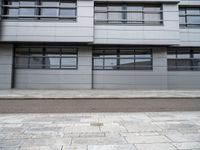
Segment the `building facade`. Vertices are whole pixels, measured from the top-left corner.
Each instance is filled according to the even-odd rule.
[[[9,89],[13,88],[18,89],[152,89],[200,89],[200,0],[2,0],[0,4],[1,5],[0,36],[0,89]]]

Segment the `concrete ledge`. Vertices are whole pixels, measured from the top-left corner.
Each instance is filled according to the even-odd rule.
[[[0,100],[12,99],[16,100],[17,99],[32,99],[30,100],[37,99],[141,99],[158,99],[162,98],[166,99],[173,98],[180,99],[184,98],[195,99],[200,98],[200,90],[191,90],[193,91],[187,90],[148,90],[144,91],[128,90],[0,90]]]

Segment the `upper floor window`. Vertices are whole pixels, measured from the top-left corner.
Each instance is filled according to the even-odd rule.
[[[93,52],[93,69],[96,70],[152,70],[152,51],[148,49],[144,50],[138,49],[114,49],[110,48],[112,49],[95,49]]]
[[[96,3],[95,6],[95,22],[99,24],[146,24],[159,25],[163,23],[162,12],[162,6],[160,5],[150,5],[127,3]]]
[[[173,50],[168,50],[168,60],[167,58],[168,66],[168,70],[171,71],[200,71],[200,50],[198,49],[171,49]]]
[[[3,18],[6,19],[38,19],[48,20],[55,19],[59,19],[76,20],[76,0],[5,0],[3,4]]]
[[[198,7],[183,7],[179,9],[181,10],[179,12],[180,20],[180,26],[183,27],[200,27],[200,8]]]
[[[77,69],[78,64],[77,63],[78,56],[78,52],[77,48],[61,47],[63,48],[57,47],[18,47],[16,48],[15,49],[15,68],[22,69]]]

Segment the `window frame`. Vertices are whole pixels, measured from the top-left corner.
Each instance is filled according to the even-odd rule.
[[[132,3],[126,2],[128,3],[108,3],[96,2],[94,6],[94,13],[95,19],[94,17],[95,23],[96,24],[100,25],[103,24],[117,24],[134,25],[159,25],[159,26],[164,24],[163,17],[163,5],[161,4],[148,4]],[[159,14],[160,16],[160,20],[154,21],[148,21],[144,19],[145,14]],[[128,20],[128,15],[129,13],[133,13],[134,15],[134,11],[136,13],[141,13],[142,15],[142,20]],[[122,16],[121,14],[122,18],[121,19],[113,20],[109,20],[109,13],[111,13],[112,12],[121,12]],[[100,13],[106,14],[107,18],[104,20],[100,20],[96,19],[96,14],[102,14]],[[158,11],[145,11],[144,8],[152,7],[152,6],[156,7],[160,7],[160,10]],[[121,11],[112,11],[108,9],[111,6],[121,6]],[[142,8],[142,10],[128,10],[127,8],[131,6],[137,6]],[[96,7],[104,7],[107,8],[103,11],[99,10],[96,10]],[[118,23],[113,22],[111,21],[115,21]],[[136,23],[137,22],[139,23]]]
[[[153,53],[152,49],[145,49],[129,48],[112,49],[106,49],[96,48],[98,49],[94,49],[92,53],[92,69],[95,70],[113,70],[111,71],[120,70],[128,70],[145,71],[152,71],[153,69]],[[149,59],[151,64],[151,65],[147,67],[147,66],[136,67],[136,63],[135,65],[136,60],[142,60]],[[126,59],[133,60],[133,67],[124,67],[124,68],[119,65],[121,65],[120,60],[124,60]],[[145,50],[149,51],[150,57],[136,57],[135,51],[137,51],[135,50],[141,51],[139,50],[144,51],[142,50],[147,51]],[[115,69],[111,68],[112,69],[108,69],[108,67],[113,67],[111,66],[106,66],[105,64],[105,60],[109,60],[110,59],[116,59],[116,64],[117,64]],[[121,51],[129,50],[134,53],[130,54],[134,56],[130,57],[123,57],[119,55],[123,54],[119,52]],[[105,57],[106,55],[105,51],[109,51],[110,50],[116,50],[116,57]],[[95,66],[94,61],[96,60],[103,60],[103,66],[99,66]],[[103,57],[96,57],[94,52],[97,50],[100,50],[104,52],[100,55]],[[143,67],[143,68],[145,67],[149,69],[140,69]],[[100,68],[101,67],[101,69],[97,69]],[[139,69],[136,69],[137,68]]]
[[[200,19],[200,7],[194,7],[188,6],[190,7],[182,6],[184,7],[179,7],[179,21],[180,19],[179,24],[181,28],[200,28],[200,22],[198,23],[188,23],[188,18],[189,16],[192,17],[196,16],[194,17],[198,16]],[[191,9],[197,9],[199,10],[199,14],[190,14],[186,12],[189,10]],[[186,23],[181,23],[181,18],[184,18],[185,22]],[[181,11],[184,11],[184,14],[181,14]]]
[[[52,69],[59,70],[77,70],[78,68],[78,48],[74,47],[65,47],[67,46],[62,47],[58,46],[59,47],[53,46],[44,46],[46,47],[38,46],[34,47],[28,46],[18,46],[14,48],[14,62],[13,64],[15,69],[45,69],[54,70]],[[59,60],[59,64],[57,68],[51,68],[51,63],[48,67],[48,65],[46,65],[46,58],[58,58]],[[30,60],[33,58],[42,58],[42,65],[40,65],[40,68],[35,67],[31,67],[31,65]],[[58,56],[48,56],[47,54],[49,53],[45,50],[49,48],[58,48],[59,50]],[[28,67],[22,67],[18,66],[17,62],[16,61],[17,58],[27,58],[28,60],[28,64],[24,65]],[[42,55],[40,56],[31,56],[31,48],[42,48]],[[65,66],[67,65],[62,65],[62,60],[68,58],[70,58],[68,59],[74,58],[76,63],[75,65],[71,65]],[[28,48],[27,55],[23,56],[17,56],[17,49],[20,48]],[[72,49],[74,50],[74,54],[75,56],[63,56],[62,49],[67,49],[72,50]],[[68,55],[72,54],[71,53],[68,53]],[[65,53],[66,55],[66,52]]]
[[[178,49],[168,49],[167,53],[167,70],[170,71],[200,71],[200,65],[199,67],[195,67],[195,65],[194,65],[196,60],[199,60],[200,62],[200,58],[195,58],[194,56],[195,54],[199,54],[200,52],[200,50],[194,49],[190,48],[192,49],[182,49],[184,50]],[[190,61],[190,65],[189,67],[185,66],[180,66],[178,65],[178,61],[183,61],[185,60]],[[189,56],[189,58],[179,58],[178,55],[182,54],[178,52],[180,51],[184,51],[188,52]],[[169,58],[169,56],[168,58],[169,54],[170,51],[174,51],[175,58]],[[174,61],[175,65],[176,66],[169,66],[169,61],[171,61],[169,60]],[[196,51],[199,53],[194,53]]]
[[[5,0],[3,1],[2,10],[3,14],[2,15],[2,19],[11,20],[19,20],[26,21],[33,20],[38,21],[36,20],[43,21],[49,21],[56,20],[65,21],[63,20],[72,21],[77,21],[77,0],[69,0],[71,1],[69,2],[74,1],[75,6],[61,6],[62,2],[61,0],[57,0],[54,2],[58,2],[58,6],[42,5],[42,0],[37,0],[35,1],[35,5],[20,5],[20,0],[15,0],[19,3],[18,4],[17,6],[7,5],[5,3],[6,0]],[[57,9],[58,14],[56,15],[42,15],[42,9],[49,9],[47,8],[52,9]],[[20,8],[34,9],[34,15],[20,15]],[[75,10],[75,14],[74,16],[70,16],[66,15],[67,16],[61,15],[61,10],[64,10],[62,9],[67,10]],[[11,15],[5,13],[9,11],[9,7],[10,9],[14,8],[17,9],[18,13],[17,15]],[[8,1],[10,0],[7,0]]]

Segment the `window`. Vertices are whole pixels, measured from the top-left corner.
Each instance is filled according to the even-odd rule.
[[[39,19],[43,20],[60,19],[66,19],[75,21],[76,19],[76,0],[36,0],[38,1],[32,0],[5,0],[3,6],[3,16],[1,16],[5,19],[30,19]]]
[[[101,49],[95,49],[93,52],[93,69],[96,70],[152,70],[152,51],[150,50],[146,50],[128,49],[109,49],[105,50]]]
[[[75,48],[68,48],[50,47],[17,47],[15,50],[15,68],[22,69],[77,69],[78,50]]]
[[[180,50],[168,50],[168,70],[171,71],[200,71],[200,50],[186,50],[188,49],[183,50],[179,49]]]
[[[180,26],[183,27],[200,27],[200,8],[198,7],[187,7],[189,8],[184,7],[182,9],[181,7],[179,12],[180,22]]]
[[[163,23],[162,16],[162,9],[161,5],[149,5],[140,4],[124,3],[96,3],[95,6],[95,22],[99,24],[106,24],[104,23],[113,24],[148,24],[159,25]]]

